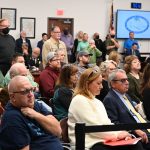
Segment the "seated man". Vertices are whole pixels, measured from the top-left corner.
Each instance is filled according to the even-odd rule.
[[[61,66],[60,62],[60,58],[59,58],[57,53],[55,52],[49,52],[47,56],[47,65],[44,70],[40,73],[39,83],[41,95],[46,98],[46,103],[49,103],[49,99],[53,97],[54,93],[54,89],[56,81],[59,75]]]
[[[112,122],[116,124],[121,123],[146,123],[146,122],[142,117],[136,110],[133,104],[131,98],[125,93],[128,91],[129,85],[128,79],[126,74],[124,70],[120,69],[116,69],[110,74],[109,75],[109,79],[108,77],[109,84],[111,87],[110,91],[108,93],[104,99],[104,101],[103,102],[107,112],[108,116]],[[137,136],[141,137],[143,142],[143,146],[147,149],[150,149],[150,144],[148,139],[149,133],[150,130],[143,130],[145,131],[139,130],[135,130],[134,132]]]
[[[23,55],[19,53],[15,53],[13,56],[12,63],[11,62],[12,65],[16,63],[20,63],[24,64],[25,62]],[[7,86],[10,81],[10,72],[8,71],[4,78],[3,83],[4,88],[6,86]],[[37,92],[38,90],[38,84],[35,82],[34,81],[32,76],[28,70],[28,75],[27,76],[31,82],[32,86],[37,87]]]
[[[37,47],[32,50],[32,54],[29,59],[28,64],[27,64],[29,69],[32,71],[38,71],[41,63],[40,59],[39,55],[40,57],[40,48]]]
[[[10,101],[7,105],[4,113],[2,119],[0,133],[0,148],[4,150],[18,150],[16,149],[25,150],[47,150],[51,149],[54,150],[61,150],[63,149],[58,138],[61,134],[61,128],[58,121],[54,118],[48,110],[43,107],[41,107],[41,104],[36,101],[35,101],[33,93],[33,88],[27,77],[21,76],[15,76],[10,82],[8,87],[8,91],[10,96]]]
[[[141,57],[140,52],[138,48],[138,44],[137,43],[133,43],[131,47],[131,49],[127,49],[125,53],[127,55],[125,56],[132,55],[136,55],[139,59]]]
[[[90,56],[92,56],[92,54],[91,54],[90,54],[87,50],[83,51],[78,52],[77,56],[77,60],[76,64],[78,68],[78,79],[84,71],[89,68],[94,67],[94,65],[92,64],[90,64]]]
[[[10,80],[14,77],[18,75],[22,76],[26,76],[29,80],[32,85],[32,81],[31,83],[30,77],[29,79],[27,75],[28,73],[28,71],[26,67],[23,63],[16,63],[12,65],[9,71],[10,76]],[[8,88],[7,86],[1,90],[0,93],[0,101],[3,107],[5,107],[9,99]],[[36,99],[37,98],[38,98],[39,95],[37,87],[35,87],[34,95]],[[47,108],[51,111],[53,110],[47,105],[48,106]],[[44,105],[45,106],[46,106],[43,101],[37,101],[43,103]],[[34,87],[33,84],[32,86]]]

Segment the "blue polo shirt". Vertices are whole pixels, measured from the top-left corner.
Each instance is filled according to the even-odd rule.
[[[131,48],[133,43],[137,43],[138,48],[139,50],[139,45],[137,40],[133,39],[129,39],[131,38],[127,39],[124,43],[124,48],[128,50],[132,49]]]

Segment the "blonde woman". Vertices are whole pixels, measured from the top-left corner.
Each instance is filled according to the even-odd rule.
[[[75,123],[79,122],[83,122],[87,125],[102,125],[111,124],[111,122],[107,115],[105,108],[101,101],[100,101],[94,97],[99,94],[102,88],[102,77],[99,71],[94,68],[91,68],[84,71],[79,80],[79,81],[78,85],[75,90],[74,97],[71,102],[69,109],[68,119],[69,131],[69,136],[71,143],[75,145],[75,131],[74,126],[75,128]],[[110,149],[117,150],[123,150],[125,147],[119,147],[121,146],[114,147],[110,147],[102,144],[102,142],[109,140],[115,140],[126,139],[131,138],[129,133],[125,131],[118,131],[116,132],[102,132],[92,133],[86,134],[85,143],[86,148],[90,148],[92,150],[112,150]],[[137,149],[141,150],[142,148],[139,149],[139,145],[136,145],[132,146],[127,146],[126,148],[130,149],[134,150],[133,149],[137,150]]]

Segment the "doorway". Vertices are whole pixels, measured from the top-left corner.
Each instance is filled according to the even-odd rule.
[[[72,18],[53,18],[49,17],[48,20],[48,35],[50,38],[51,29],[55,26],[59,26],[61,31],[62,32],[65,27],[66,29],[66,26],[69,30],[71,35],[74,36],[74,19]]]

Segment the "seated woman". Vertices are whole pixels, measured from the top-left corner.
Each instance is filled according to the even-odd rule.
[[[126,72],[128,78],[129,84],[129,89],[127,93],[128,93],[131,98],[132,98],[133,102],[138,103],[136,104],[140,103],[142,96],[141,98],[140,90],[141,74],[140,75],[141,64],[137,56],[133,55],[128,55],[130,56],[125,57],[125,60],[124,69]]]
[[[59,77],[57,81],[55,90],[53,100],[53,109],[55,117],[59,120],[68,116],[68,111],[70,104],[70,103],[72,99],[73,91],[76,85],[77,79],[77,73],[78,71],[77,66],[69,64],[68,65],[64,65],[60,73]]]
[[[103,62],[102,62],[100,66],[100,70],[102,74],[102,79],[103,77],[102,82],[102,84],[103,88],[100,93],[100,94],[96,96],[96,98],[102,101],[102,103],[105,97],[109,91],[108,79],[108,75],[114,70],[115,70],[117,66],[116,62],[115,62],[112,60],[107,60]]]
[[[144,69],[142,79],[141,86],[141,90],[140,90],[142,95],[143,101],[143,105],[145,113],[147,120],[149,120],[150,122],[150,64],[148,63]]]
[[[121,58],[121,54],[120,53],[116,51],[113,51],[109,54],[108,59],[109,60],[114,60],[112,61],[116,62],[118,68],[119,67],[120,69]]]
[[[102,89],[102,77],[99,71],[94,68],[89,68],[83,72],[80,78],[76,88],[75,90],[74,97],[71,102],[69,109],[68,120],[68,124],[69,130],[68,128],[69,133],[69,137],[71,142],[71,144],[75,145],[75,123],[79,122],[83,122],[87,125],[107,125],[111,124],[111,122],[107,115],[105,108],[101,101],[100,101],[94,97],[99,94],[101,89]],[[125,148],[139,150],[144,148],[141,148],[141,142],[136,145],[122,147],[120,146],[114,147],[110,147],[103,144],[101,143],[108,140],[117,140],[131,138],[129,133],[125,131],[112,131],[110,132],[102,132],[90,133],[86,134],[85,143],[86,148],[90,148],[92,150],[112,150],[110,149],[117,150],[125,150]]]

